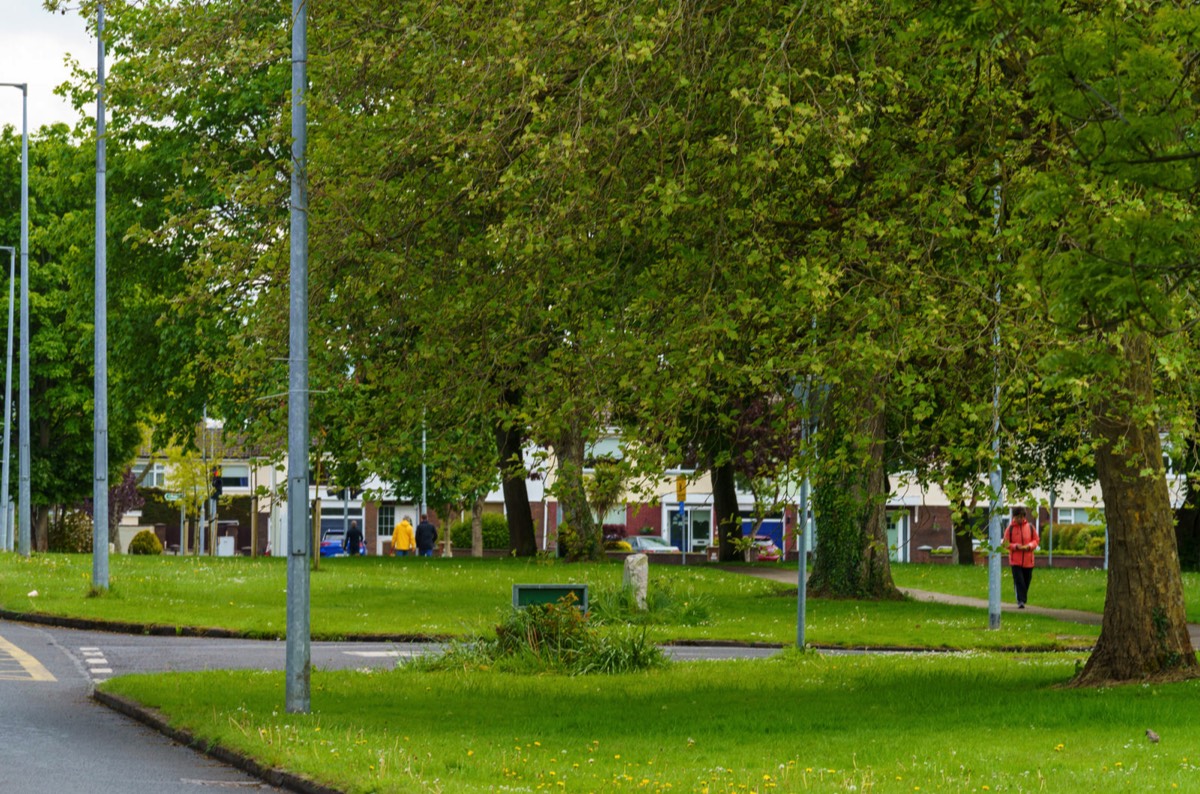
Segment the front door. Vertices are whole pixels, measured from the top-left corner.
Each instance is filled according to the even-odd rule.
[[[887,540],[890,560],[894,562],[909,562],[908,544],[909,536],[908,526],[909,522],[909,514],[907,510],[897,510],[887,512]]]
[[[670,527],[670,543],[685,552],[701,552],[708,548],[711,541],[711,533],[712,517],[711,508],[704,506],[689,507],[685,505],[682,516],[677,506],[669,513]]]

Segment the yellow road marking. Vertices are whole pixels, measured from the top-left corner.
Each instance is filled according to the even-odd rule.
[[[56,681],[55,677],[36,659],[0,636],[0,680]]]

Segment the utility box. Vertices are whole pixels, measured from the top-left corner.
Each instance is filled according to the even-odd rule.
[[[224,536],[217,538],[217,543],[216,556],[221,557],[231,557],[235,556],[235,548],[236,538],[232,536]]]
[[[588,611],[588,588],[586,584],[513,584],[513,605],[515,609],[539,604],[556,603],[566,596],[573,594],[576,598],[575,604],[583,613]]]

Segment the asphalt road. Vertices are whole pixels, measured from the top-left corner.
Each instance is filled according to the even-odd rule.
[[[91,701],[92,680],[105,665],[88,662],[92,639],[65,632],[0,621],[0,791],[27,794],[107,793],[134,794],[192,794],[219,789],[280,791],[175,743],[136,722]]]
[[[94,683],[122,674],[169,671],[196,671],[227,668],[281,670],[285,664],[285,642],[133,635],[53,628],[0,620],[0,791],[27,794],[82,792],[133,794],[169,794],[224,789],[281,791],[176,743],[130,719],[97,704],[90,697]],[[402,658],[437,650],[438,646],[424,643],[313,643],[312,665],[324,669],[391,668]],[[679,646],[666,649],[672,657],[681,660],[767,657],[779,651],[773,648],[710,647]]]

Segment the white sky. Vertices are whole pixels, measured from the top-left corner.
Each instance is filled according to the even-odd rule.
[[[28,83],[28,122],[31,135],[44,125],[60,121],[74,124],[78,117],[66,100],[53,94],[53,89],[70,76],[63,59],[68,53],[86,67],[94,70],[96,61],[96,42],[88,33],[84,20],[73,10],[65,15],[51,13],[42,9],[42,0],[0,0],[0,82]],[[14,88],[0,88],[0,127],[10,124],[19,132],[21,128],[21,91]]]

